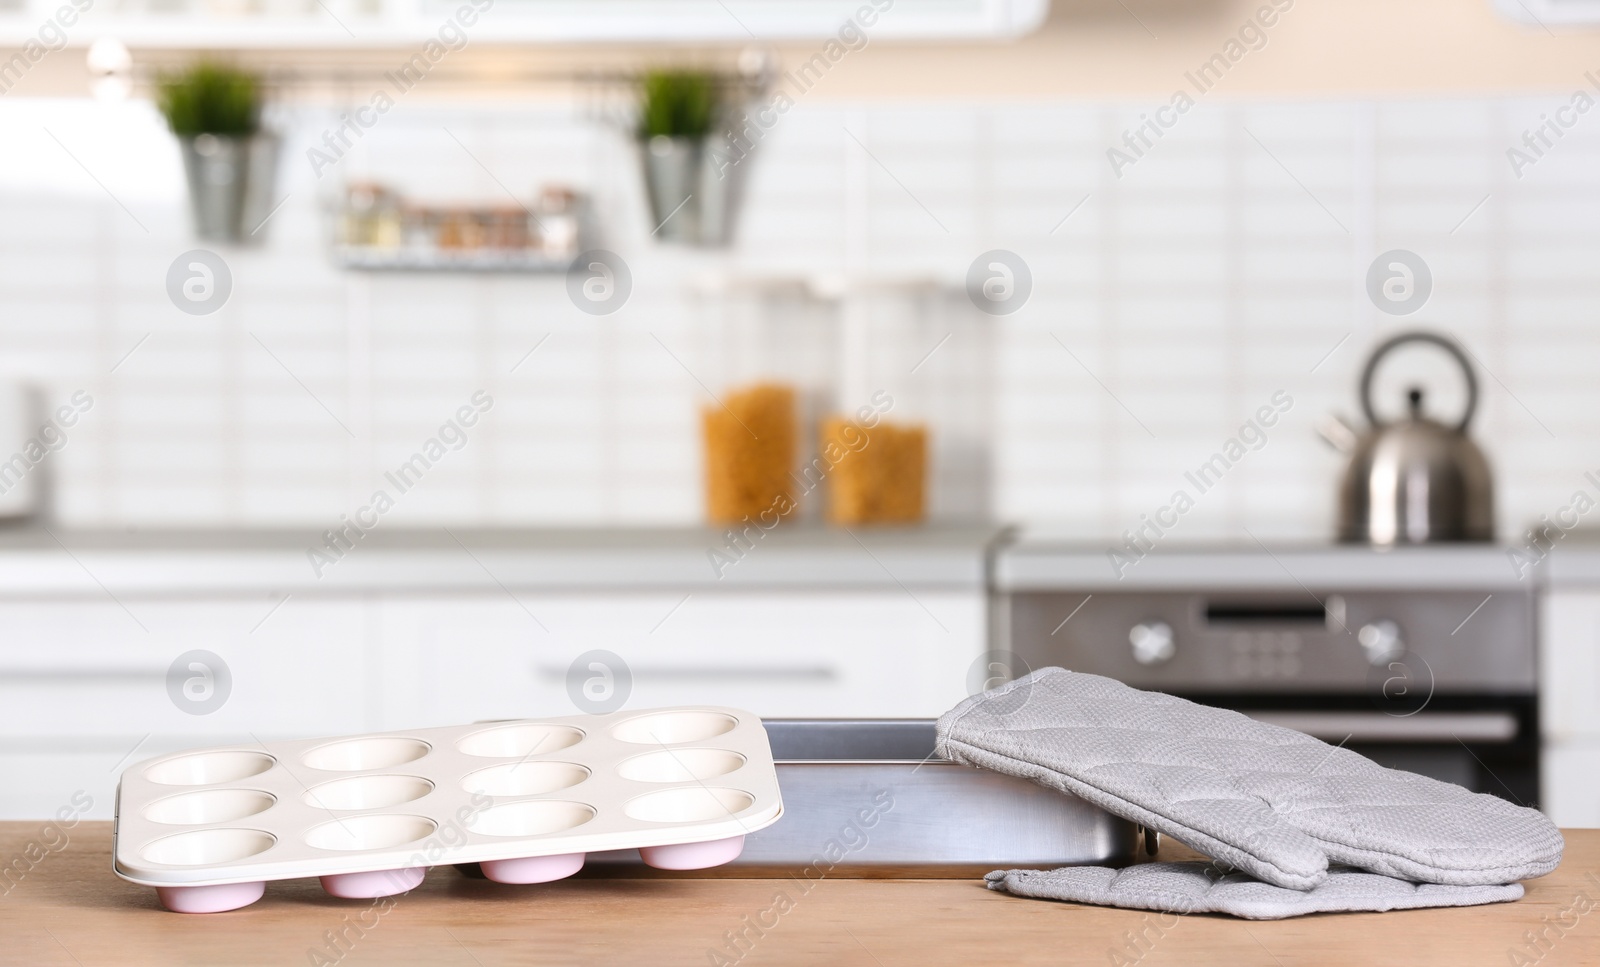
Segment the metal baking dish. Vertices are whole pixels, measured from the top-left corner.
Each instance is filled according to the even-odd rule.
[[[760,869],[802,869],[822,864],[830,876],[875,876],[920,867],[913,875],[936,875],[935,868],[966,872],[1007,867],[1047,868],[1077,864],[1116,864],[1131,861],[1141,840],[1141,829],[1078,798],[1047,790],[1030,782],[933,758],[934,720],[765,720],[784,803],[784,818],[767,828],[748,835],[743,853],[731,866],[753,873]],[[590,863],[638,863],[636,853],[592,854]]]

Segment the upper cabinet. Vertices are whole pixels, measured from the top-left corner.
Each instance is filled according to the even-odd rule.
[[[32,41],[42,50],[86,46],[99,38],[113,38],[131,47],[192,48],[340,48],[428,46],[458,49],[469,44],[588,43],[814,42],[856,48],[875,40],[995,40],[1019,37],[1038,28],[1048,14],[1050,0],[0,0],[0,45],[22,47]]]
[[[1547,29],[1552,26],[1591,26],[1600,24],[1600,0],[1492,0],[1496,9],[1503,16],[1538,29]]]

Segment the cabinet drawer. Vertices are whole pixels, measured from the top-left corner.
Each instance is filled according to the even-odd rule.
[[[381,632],[387,644],[384,718],[388,727],[443,724],[486,718],[582,713],[567,694],[566,671],[585,651],[606,650],[623,658],[632,681],[625,708],[678,704],[722,704],[746,707],[764,716],[928,716],[940,714],[963,696],[968,669],[984,648],[984,601],[981,593],[917,592],[915,598],[899,593],[778,593],[660,594],[522,597],[526,612],[506,596],[473,599],[385,600]]]
[[[366,728],[369,699],[367,692],[366,603],[361,599],[288,601],[273,611],[275,599],[243,597],[220,600],[124,599],[127,610],[112,601],[0,602],[0,706],[8,711],[6,735],[60,737],[133,734],[284,733],[342,732]],[[197,649],[217,654],[225,667],[215,669],[180,663],[179,693],[203,698],[226,686],[226,699],[211,711],[202,703],[172,698],[167,676],[180,657]]]
[[[81,819],[110,820],[113,816],[115,789],[122,771],[135,762],[197,746],[246,743],[252,741],[248,734],[221,732],[177,735],[122,734],[83,739],[61,738],[7,739],[0,743],[0,774],[6,777],[0,784],[0,820],[48,820],[63,806],[77,806],[87,799],[92,803],[78,814]]]
[[[108,746],[102,750],[28,750],[12,749],[0,751],[0,770],[4,770],[8,780],[0,785],[0,821],[26,820],[43,822],[54,818],[62,807],[75,810],[83,805],[79,819],[110,820],[113,815],[114,791],[118,777],[111,770],[121,755]],[[129,738],[127,745],[132,746],[137,737]]]

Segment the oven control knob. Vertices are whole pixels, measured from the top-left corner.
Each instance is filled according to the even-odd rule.
[[[1385,619],[1363,625],[1356,635],[1370,665],[1381,666],[1399,657],[1406,651],[1399,628],[1395,622]]]
[[[1145,665],[1159,664],[1172,658],[1176,649],[1174,634],[1171,626],[1164,622],[1152,621],[1135,625],[1130,631],[1129,636],[1134,659],[1139,663]]]

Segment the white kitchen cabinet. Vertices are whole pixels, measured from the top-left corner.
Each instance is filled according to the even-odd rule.
[[[1540,807],[1561,827],[1600,827],[1600,738],[1587,740],[1547,743],[1543,750],[1544,788]]]
[[[1541,635],[1540,688],[1542,703],[1542,731],[1547,741],[1565,741],[1580,738],[1600,739],[1600,591],[1557,588],[1546,592],[1541,605]]]
[[[253,741],[248,734],[208,733],[201,737],[193,735],[125,735],[66,740],[47,737],[0,742],[0,820],[24,819],[41,820],[54,816],[60,807],[71,805],[78,794],[87,795],[92,804],[82,812],[82,818],[110,820],[113,816],[114,793],[120,773],[130,763],[200,745],[247,743]]]
[[[1548,589],[1541,602],[1540,663],[1541,727],[1543,739],[1542,806],[1560,826],[1600,826],[1600,589],[1559,587]]]
[[[961,42],[1018,38],[1039,29],[1049,13],[1050,0],[880,0],[866,17],[861,16],[867,0],[727,0],[713,5],[702,0],[269,0],[253,4],[216,0],[166,0],[160,4],[136,0],[63,14],[60,0],[21,0],[0,11],[0,44],[15,46],[37,40],[42,21],[60,25],[68,46],[83,46],[101,37],[115,38],[133,47],[335,49],[434,46],[440,50],[458,50],[469,43],[661,43],[832,40],[860,49],[862,34],[873,40],[942,40]],[[854,22],[857,32],[843,31],[847,20]]]
[[[1515,22],[1547,30],[1550,25],[1571,26],[1592,26],[1600,23],[1600,3],[1595,0],[1494,0],[1493,6],[1500,15]]]
[[[368,720],[366,606],[361,597],[329,600],[290,598],[263,620],[275,603],[270,597],[245,596],[195,600],[124,597],[120,605],[108,598],[0,603],[0,700],[11,714],[5,733],[56,737],[265,731],[276,734],[365,728]],[[195,715],[168,695],[167,675],[176,658],[199,649],[219,656],[231,685],[225,700],[214,710]],[[206,688],[202,670],[183,670],[193,689]],[[216,669],[210,687],[215,691],[223,671]]]
[[[130,762],[190,746],[369,729],[372,705],[366,601],[363,597],[290,599],[272,611],[277,599],[248,594],[208,600],[122,596],[120,604],[103,594],[91,598],[68,596],[26,601],[0,601],[0,704],[7,712],[0,757],[0,818],[48,816],[81,788],[94,799],[93,817],[110,818],[116,775]],[[224,673],[229,683],[226,698],[213,710],[196,715],[170,696],[166,677],[176,658],[196,649],[217,655],[227,670],[183,670],[194,695],[216,694]]]
[[[580,655],[599,648],[623,658],[633,687],[623,708],[702,703],[741,706],[766,717],[935,717],[965,695],[966,674],[985,646],[983,592],[915,590],[915,597],[902,591],[704,592],[523,595],[515,602],[508,594],[384,598],[380,605],[383,648],[383,727],[419,727],[492,718],[583,713],[567,694],[566,670]]]
[[[406,594],[378,592],[279,596],[242,594],[195,597],[65,594],[44,599],[0,600],[0,701],[8,714],[0,747],[0,819],[48,817],[81,789],[95,801],[88,817],[110,818],[117,775],[131,762],[192,746],[450,724],[490,718],[578,714],[566,691],[566,669],[583,652],[602,648],[624,658],[633,678],[625,708],[705,703],[743,706],[766,716],[936,716],[964,696],[967,672],[984,647],[984,597],[981,589],[862,590],[615,591],[507,594],[501,591]],[[184,711],[168,693],[167,674],[176,657],[192,650],[213,651],[227,666],[232,689],[223,705],[202,716]]]

